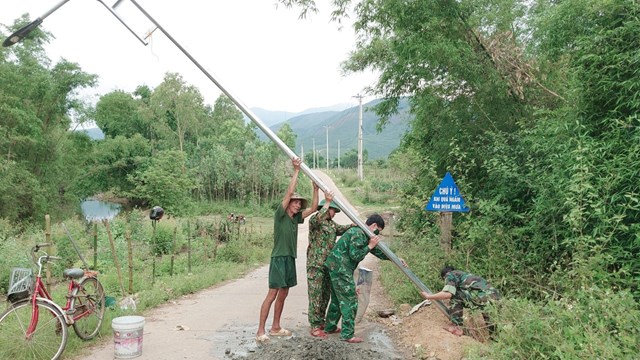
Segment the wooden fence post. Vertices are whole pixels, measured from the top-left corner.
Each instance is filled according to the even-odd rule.
[[[45,243],[49,244],[53,244],[51,242],[51,228],[50,215],[46,213],[45,218]],[[47,291],[50,291],[51,283],[52,285],[51,272],[51,266],[49,262],[48,263],[47,261],[45,270],[46,276],[46,287]],[[51,246],[49,246],[47,250],[47,253],[51,254]]]
[[[98,250],[97,241],[98,237],[97,230],[97,223],[94,222],[93,237],[93,268],[96,269],[97,269],[97,255],[98,253],[97,248]]]
[[[152,220],[152,273],[152,282],[151,280],[152,285],[155,284],[156,270],[156,251],[157,247],[156,240],[156,230],[157,220]]]
[[[192,235],[190,231],[190,221],[187,221],[187,228],[188,236],[187,234],[188,242],[187,248],[188,260],[188,273],[191,274],[191,241]]]
[[[129,294],[133,294],[133,271],[134,267],[133,260],[133,252],[131,235],[130,230],[128,227],[125,232],[125,237],[127,242],[128,248],[128,263],[129,277],[128,288]]]
[[[207,250],[207,243],[206,239],[208,234],[208,230],[206,230],[203,237],[201,238],[202,240],[204,256],[204,259],[202,259],[206,262],[209,258],[209,256]]]
[[[176,244],[177,231],[177,227],[178,226],[174,227],[173,237],[172,248],[172,252],[170,266],[170,276],[173,276],[174,268],[174,261],[176,252],[175,248]]]
[[[450,253],[452,246],[452,212],[440,212],[439,221],[439,226],[441,234],[440,239],[440,244],[443,249],[446,253]]]
[[[112,235],[110,228],[109,221],[106,219],[102,219],[103,223],[105,226],[107,233],[114,262],[117,272],[119,283],[121,289],[122,297],[126,296],[125,290],[124,288],[120,265],[118,259],[114,241]]]

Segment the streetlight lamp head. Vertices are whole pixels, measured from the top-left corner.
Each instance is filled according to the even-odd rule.
[[[39,18],[24,26],[12,34],[2,42],[3,47],[7,47],[11,46],[25,38],[27,35],[41,24],[43,20],[42,18]]]
[[[42,23],[44,19],[54,12],[70,0],[62,0],[52,8],[32,22],[24,26],[5,39],[3,43],[3,47],[7,47],[11,46],[25,38],[28,34],[36,28]]]

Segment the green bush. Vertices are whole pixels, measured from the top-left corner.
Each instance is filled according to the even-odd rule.
[[[28,254],[20,244],[17,238],[12,236],[10,237],[6,237],[0,244],[0,253],[6,255],[0,256],[0,293],[5,294],[7,293],[10,280],[11,271],[13,267],[28,268],[33,268],[33,264],[28,256]]]
[[[173,253],[174,235],[174,231],[173,227],[168,226],[164,224],[156,224],[155,235],[156,236],[152,236],[151,243],[152,253],[156,256],[161,255],[165,255]]]
[[[349,170],[341,170],[336,173],[338,180],[336,183],[340,183],[343,185],[340,187],[352,187],[357,186],[355,185],[359,183],[359,179],[357,175],[357,172],[352,169],[347,169]]]
[[[537,303],[520,298],[516,299],[506,299],[501,302],[499,312],[495,315],[499,326],[497,339],[488,350],[488,354],[481,356],[477,354],[470,358],[517,359],[636,359],[640,348],[640,311],[631,294],[625,291],[616,293],[594,287],[578,290],[572,296],[544,303]]]
[[[224,261],[236,263],[242,263],[247,262],[248,258],[248,253],[246,244],[241,241],[230,241],[225,244],[220,246],[218,249],[218,261]]]

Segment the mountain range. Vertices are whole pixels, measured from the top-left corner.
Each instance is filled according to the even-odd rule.
[[[265,110],[257,108],[251,109],[258,118],[276,134],[284,124],[289,124],[296,136],[296,147],[293,151],[299,154],[303,151],[307,154],[315,150],[320,152],[321,156],[326,157],[327,139],[329,144],[329,158],[337,158],[339,150],[341,156],[353,149],[357,151],[359,106],[354,106],[344,109],[344,105],[337,105],[333,107],[310,109],[300,113],[291,113]],[[381,101],[376,99],[363,105],[363,147],[367,151],[369,160],[386,159],[391,152],[398,147],[403,136],[409,128],[411,116],[408,101],[404,98],[400,103],[398,112],[390,118],[388,123],[379,134],[376,128],[379,118],[371,108]],[[267,140],[266,135],[259,131],[260,138]]]
[[[329,107],[308,109],[298,113],[279,111],[272,111],[259,108],[251,108],[252,112],[268,127],[276,134],[284,124],[289,124],[296,136],[296,148],[291,150],[298,154],[304,153],[308,154],[315,149],[321,156],[326,157],[327,139],[329,143],[329,158],[334,159],[352,150],[357,150],[359,106],[352,106],[348,104],[340,104]],[[380,118],[370,109],[381,101],[374,100],[363,105],[363,147],[367,151],[369,160],[386,159],[391,152],[398,147],[403,136],[408,129],[411,117],[407,100],[402,100],[397,113],[390,118],[388,123],[379,134],[375,128]],[[104,134],[98,127],[79,130],[87,133],[92,139],[99,140],[104,139]],[[258,130],[258,136],[266,141],[267,137],[262,131]]]

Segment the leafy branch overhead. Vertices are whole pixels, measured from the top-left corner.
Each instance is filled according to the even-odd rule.
[[[365,0],[332,2],[332,10],[352,16],[358,44],[342,65],[346,72],[376,70],[381,76],[368,92],[385,100],[376,107],[383,121],[396,112],[401,98],[408,97],[414,117],[410,130],[393,159],[414,179],[406,184],[402,225],[410,237],[406,242],[415,263],[429,262],[420,275],[428,276],[445,261],[490,277],[515,301],[500,321],[511,326],[487,357],[510,358],[516,348],[523,358],[556,356],[558,352],[573,358],[633,358],[639,345],[638,329],[631,329],[623,316],[612,320],[601,312],[585,318],[574,314],[590,314],[594,301],[602,300],[638,319],[637,302],[640,297],[640,272],[638,230],[640,211],[636,169],[640,168],[640,124],[638,120],[640,77],[638,64],[640,4],[633,0],[419,0]],[[418,209],[448,170],[453,174],[472,210],[469,216],[459,217],[453,254],[422,255],[434,239],[432,227],[426,225],[434,218]],[[539,316],[536,322],[522,321],[517,312],[520,302],[540,307],[540,313],[562,312],[549,319]],[[285,1],[309,9],[313,1]],[[555,305],[569,302],[574,309],[563,312]],[[550,330],[552,335],[542,337],[533,325]],[[581,329],[574,337],[557,336]]]

